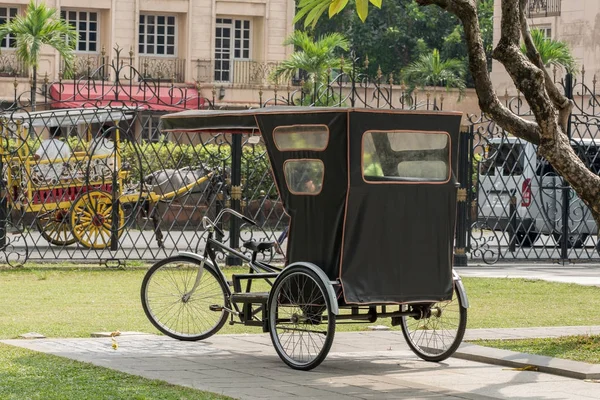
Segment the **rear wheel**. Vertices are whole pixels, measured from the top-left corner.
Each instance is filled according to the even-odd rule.
[[[315,368],[325,359],[332,345],[335,331],[335,316],[330,309],[332,305],[325,284],[319,276],[309,268],[301,266],[296,266],[284,270],[274,284],[271,290],[269,300],[269,326],[270,334],[275,350],[283,361],[293,369],[308,370]]]
[[[452,300],[430,304],[409,305],[404,308],[422,312],[421,318],[407,317],[401,317],[402,331],[408,345],[415,354],[424,360],[437,362],[442,361],[451,356],[456,350],[462,341],[465,332],[467,320],[467,309],[463,307],[462,301],[458,291],[461,286],[455,285]]]
[[[228,292],[226,284],[218,273],[206,265],[200,270],[201,262],[187,257],[172,257],[160,261],[150,268],[143,279],[141,290],[141,299],[144,311],[151,323],[162,333],[179,340],[194,341],[208,338],[221,329],[227,318],[228,314],[225,309],[230,308]],[[199,284],[193,289],[197,279]]]
[[[69,245],[78,241],[73,235],[71,228],[71,224],[69,212],[67,209],[62,209],[58,208],[50,211],[40,211],[35,220],[36,225],[42,237],[50,243],[59,246]]]

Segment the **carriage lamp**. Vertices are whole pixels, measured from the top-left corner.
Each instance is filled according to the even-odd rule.
[[[219,100],[222,100],[225,96],[225,91],[224,87],[220,87],[219,94]]]

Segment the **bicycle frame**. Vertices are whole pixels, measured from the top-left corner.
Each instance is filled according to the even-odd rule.
[[[260,319],[253,319],[260,312],[265,313],[268,293],[251,292],[253,279],[261,279],[271,286],[273,285],[272,279],[276,278],[282,269],[261,261],[255,260],[255,253],[250,257],[237,250],[230,247],[214,238],[215,231],[222,237],[225,233],[217,226],[224,215],[229,214],[255,226],[254,221],[231,209],[222,209],[214,220],[214,221],[205,216],[202,221],[204,227],[208,233],[204,250],[202,256],[198,257],[201,263],[194,285],[184,296],[184,300],[190,298],[197,288],[201,280],[207,258],[212,267],[219,275],[223,281],[227,283],[228,295],[230,299],[231,309],[226,309],[231,315],[230,324],[239,323],[250,325],[263,325],[264,317]],[[234,274],[230,282],[217,261],[216,254],[217,249],[239,258],[248,265],[249,271],[244,274]],[[241,284],[243,279],[247,281],[243,292]],[[239,318],[239,322],[234,321],[234,314]],[[237,299],[244,301],[236,302],[235,295],[239,295]],[[252,304],[261,304],[253,309]],[[249,296],[250,293],[257,293],[257,295]],[[243,304],[242,308],[237,304]],[[241,298],[245,295],[250,297]]]

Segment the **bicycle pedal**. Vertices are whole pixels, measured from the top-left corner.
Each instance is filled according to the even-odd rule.
[[[217,305],[210,305],[209,308],[210,311],[220,312],[223,311],[223,306]]]

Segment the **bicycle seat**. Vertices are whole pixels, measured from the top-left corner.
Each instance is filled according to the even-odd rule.
[[[242,246],[254,252],[260,252],[271,249],[275,244],[276,242],[273,241],[267,242],[246,241]]]

